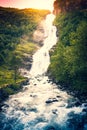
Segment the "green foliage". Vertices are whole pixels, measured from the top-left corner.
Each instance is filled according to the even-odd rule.
[[[4,96],[12,95],[14,92],[11,88],[5,87],[7,88],[3,88],[4,94]]]
[[[5,86],[9,84],[13,84],[15,80],[16,84],[18,81],[22,81],[24,78],[21,77],[18,72],[19,66],[20,68],[23,63],[25,58],[31,56],[32,54],[37,48],[35,44],[29,41],[33,41],[32,36],[32,35],[40,21],[45,18],[45,16],[49,13],[51,13],[47,10],[43,10],[31,9],[24,9],[6,8],[0,7],[0,87],[1,87]]]
[[[14,84],[14,70],[9,69],[7,66],[3,66],[1,67],[0,68],[0,88],[2,88],[11,84]],[[26,79],[18,74],[20,73],[17,73],[16,77],[17,79],[16,78],[16,83],[20,82]]]
[[[86,54],[87,46],[87,13],[86,11],[83,11],[79,12],[62,14],[55,19],[54,23],[57,27],[59,31],[59,42],[57,43],[57,47],[56,47],[54,52],[51,57],[51,64],[49,68],[49,69],[51,72],[51,76],[55,78],[54,79],[60,82],[67,84],[67,85],[72,87],[72,89],[75,89],[83,92],[87,92],[87,52]]]
[[[23,40],[24,38],[26,42],[32,41],[32,35],[40,21],[50,12],[46,10],[27,9],[23,9],[21,10],[13,8],[4,8],[0,7],[0,65],[2,65],[4,63],[8,64],[6,62],[9,56],[9,51],[13,51],[17,45],[18,44],[24,41]],[[26,38],[27,36],[27,40]]]
[[[19,56],[21,59],[21,57],[25,57],[26,53],[29,57],[30,54],[31,56],[33,52],[37,49],[37,45],[32,42],[27,42],[29,43],[19,44],[17,45],[15,50],[15,54]]]

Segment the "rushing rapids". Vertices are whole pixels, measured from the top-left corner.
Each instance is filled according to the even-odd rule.
[[[44,44],[41,48],[41,49],[36,52],[33,57],[33,64],[31,69],[29,73],[29,79],[30,77],[29,85],[23,87],[23,91],[18,93],[18,94],[10,96],[8,100],[3,104],[5,104],[2,109],[2,111],[0,114],[0,129],[3,130],[87,130],[87,108],[87,104],[80,104],[80,102],[75,98],[69,95],[64,91],[60,91],[62,90],[58,89],[58,86],[53,83],[49,79],[45,74],[50,63],[49,50],[55,45],[57,41],[56,32],[56,27],[52,25],[52,23],[54,19],[55,18],[53,14],[51,14],[47,16],[45,23]]]

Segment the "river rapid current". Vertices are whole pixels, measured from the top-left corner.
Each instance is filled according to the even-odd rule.
[[[25,86],[24,86],[22,91],[14,95],[10,96],[8,100],[3,104],[6,104],[2,107],[2,111],[0,114],[0,130],[87,130],[87,105],[86,103],[82,104],[80,104],[79,100],[71,96],[64,91],[60,90],[58,85],[54,84],[53,82],[49,80],[48,76],[46,76],[46,72],[50,62],[49,50],[55,45],[58,39],[56,36],[56,27],[52,25],[53,21],[55,17],[53,14],[48,14],[45,21],[44,39],[43,46],[34,54],[32,67],[29,73],[29,85]]]

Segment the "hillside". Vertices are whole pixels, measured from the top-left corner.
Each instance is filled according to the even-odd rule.
[[[32,60],[31,58],[32,54],[36,51],[38,46],[33,40],[33,34],[37,27],[40,22],[45,18],[48,13],[51,13],[47,10],[28,9],[27,9],[5,8],[1,7],[0,8],[0,88],[3,88],[10,85],[14,86],[12,87],[14,89],[9,88],[6,88],[6,93],[10,94],[14,93],[13,89],[17,90],[15,89],[19,86],[15,85],[16,84],[18,84],[26,79],[20,75],[19,71],[18,71],[20,67],[24,67],[28,69],[30,69]],[[29,64],[26,67],[26,62],[27,60]],[[16,86],[16,88],[14,87]],[[0,94],[1,96],[1,92]],[[5,94],[4,95],[5,97]]]
[[[54,79],[54,81],[61,84],[67,88],[65,89],[68,89],[75,92],[77,96],[81,96],[79,94],[86,96],[87,96],[87,51],[86,53],[87,47],[87,11],[85,8],[85,7],[81,9],[81,5],[80,7],[78,3],[78,8],[77,10],[75,5],[75,9],[71,9],[70,11],[61,10],[61,13],[57,13],[56,18],[54,22],[58,30],[59,37],[59,41],[58,41],[56,46],[54,52],[51,52],[51,63],[48,70],[49,72],[50,77]],[[56,6],[56,9],[60,9]],[[74,0],[72,1],[76,2]],[[69,7],[70,9],[70,6]]]
[[[11,8],[4,8],[0,7],[0,65],[4,63],[6,61],[6,57],[8,60],[8,57],[9,51],[13,51],[16,47],[17,44],[24,43],[31,41],[33,41],[32,39],[32,35],[36,28],[39,22],[45,17],[47,13],[50,13],[47,11],[42,10],[28,9],[22,9],[22,10]]]

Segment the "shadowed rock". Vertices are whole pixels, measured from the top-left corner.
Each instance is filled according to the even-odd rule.
[[[50,104],[48,103],[58,102],[58,99],[54,98],[50,98],[44,103]]]

